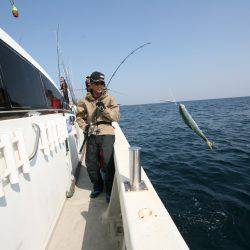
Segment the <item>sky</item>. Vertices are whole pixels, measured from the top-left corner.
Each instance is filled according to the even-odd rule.
[[[242,0],[171,0],[81,0],[62,1],[56,0],[16,0],[15,3],[19,10],[21,16],[16,19],[12,17],[10,4],[8,0],[0,0],[0,27],[19,43],[47,72],[58,85],[58,78],[56,44],[56,28],[60,24],[60,42],[61,58],[70,70],[71,74],[71,80],[75,89],[83,88],[85,77],[96,70],[103,72],[108,80],[117,66],[133,49],[146,42],[152,43],[130,57],[121,67],[110,84],[110,94],[115,96],[119,104],[133,104],[156,103],[163,99],[171,99],[171,91],[177,101],[246,96],[250,96],[250,0]],[[85,95],[85,91],[76,91],[77,98],[81,98]]]

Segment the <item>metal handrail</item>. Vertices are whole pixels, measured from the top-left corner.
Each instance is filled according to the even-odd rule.
[[[36,112],[34,111],[38,112],[49,111],[49,112],[58,111],[69,113],[71,113],[71,111],[63,109],[30,109],[26,110],[8,110],[0,111],[0,114],[17,113],[21,113]]]
[[[34,129],[36,134],[36,138],[34,147],[33,151],[29,157],[29,161],[30,161],[36,156],[38,149],[39,144],[39,140],[41,132],[40,128],[37,124],[33,123],[32,126]],[[36,126],[36,130],[35,128]]]

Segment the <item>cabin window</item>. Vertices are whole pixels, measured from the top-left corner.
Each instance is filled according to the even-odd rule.
[[[47,105],[49,108],[60,109],[62,108],[62,96],[58,90],[45,76],[41,74],[41,78],[43,83],[45,95],[46,97]]]
[[[0,69],[0,109],[6,109],[10,108],[10,103],[9,105],[8,98],[6,92],[2,83],[2,75],[1,66]]]
[[[25,108],[29,109],[34,108],[42,108],[47,107],[45,97],[43,92],[41,78],[38,70],[2,41],[0,39],[0,64],[2,77],[2,81],[4,90],[8,97],[13,108]]]
[[[0,85],[0,108],[7,108],[9,106],[8,103],[6,94],[5,90],[1,84]]]

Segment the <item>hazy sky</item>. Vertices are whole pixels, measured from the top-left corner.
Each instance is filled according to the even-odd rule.
[[[131,57],[126,62],[121,68],[110,85],[110,89],[124,93],[124,96],[110,91],[117,99],[119,103],[128,104],[157,102],[161,99],[167,99],[171,97],[169,89],[173,92],[177,100],[202,99],[250,95],[250,0],[209,0],[205,1],[173,0],[93,0],[89,1],[79,0],[72,1],[46,0],[16,0],[16,5],[20,12],[20,18],[16,19],[11,15],[11,7],[8,0],[0,0],[0,26],[19,43],[40,63],[53,79],[57,82],[56,29],[59,23],[61,28],[60,42],[62,54],[65,62],[72,72],[72,79],[75,88],[82,88],[85,76],[95,70],[103,72],[108,79],[115,68],[129,52],[144,42],[151,42],[152,44]],[[78,97],[83,96],[85,92],[78,92]]]

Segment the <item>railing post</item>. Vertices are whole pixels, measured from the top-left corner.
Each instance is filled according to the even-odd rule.
[[[129,150],[129,174],[130,179],[129,183],[127,180],[125,183],[124,182],[126,191],[136,191],[147,190],[147,188],[144,182],[144,181],[141,180],[141,164],[140,160],[141,148],[139,147],[130,147]]]
[[[141,165],[140,158],[141,148],[139,147],[130,147],[129,150],[129,158],[130,176],[130,184],[134,191],[135,190],[139,190],[139,186],[141,181]]]

